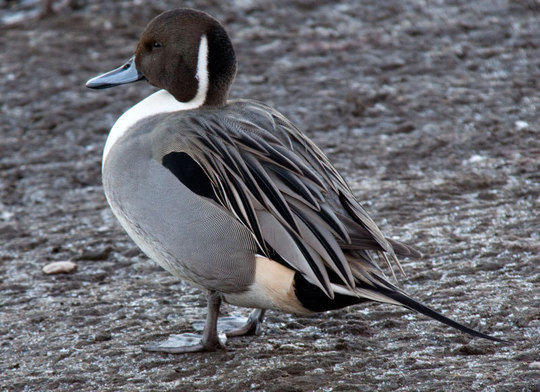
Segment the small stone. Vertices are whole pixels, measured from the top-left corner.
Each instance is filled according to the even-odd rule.
[[[77,267],[77,264],[73,262],[69,261],[59,261],[57,262],[53,262],[46,265],[42,268],[43,273],[48,274],[72,273],[72,272],[76,271]]]
[[[294,351],[300,351],[304,349],[304,348],[299,345],[290,343],[286,343],[279,346],[279,347],[281,350]]]
[[[540,369],[540,362],[536,361],[535,362],[531,362],[529,365],[530,368],[533,369]]]
[[[518,130],[528,129],[529,125],[526,121],[518,120],[517,122],[516,120],[514,124],[516,128]]]
[[[94,340],[96,342],[101,342],[108,341],[112,339],[112,336],[110,332],[106,331],[100,331],[95,335]]]

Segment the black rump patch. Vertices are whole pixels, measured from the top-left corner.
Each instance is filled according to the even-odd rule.
[[[218,203],[218,200],[211,183],[209,179],[201,167],[187,154],[183,152],[171,152],[163,157],[162,162],[163,166],[170,170],[181,182],[193,192],[203,197],[206,197],[214,200]]]
[[[309,282],[305,278],[301,273],[296,272],[294,278],[294,284],[296,296],[303,306],[308,309],[315,312],[320,312],[338,309],[363,302],[367,301],[367,299],[335,293],[334,299],[329,298],[320,288]]]

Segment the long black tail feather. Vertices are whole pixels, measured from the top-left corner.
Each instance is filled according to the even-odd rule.
[[[468,334],[474,336],[493,341],[500,342],[506,342],[505,340],[488,335],[475,330],[449,318],[411,298],[404,293],[379,286],[377,291],[390,298],[398,302],[408,308],[414,310],[438,321]]]

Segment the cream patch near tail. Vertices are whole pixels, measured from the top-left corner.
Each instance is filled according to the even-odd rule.
[[[264,256],[255,255],[255,276],[254,281],[250,286],[248,290],[241,293],[235,293],[223,294],[225,301],[231,304],[246,307],[253,308],[272,309],[294,314],[307,315],[314,313],[303,307],[295,294],[294,285],[294,279],[295,271],[288,268]]]

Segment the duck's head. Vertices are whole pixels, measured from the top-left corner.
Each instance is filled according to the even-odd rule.
[[[161,14],[151,21],[142,34],[133,57],[125,64],[114,70],[91,79],[86,83],[87,87],[96,89],[107,88],[146,79],[150,84],[168,91],[180,102],[198,102],[199,106],[217,106],[225,104],[231,84],[236,73],[236,60],[233,46],[223,26],[215,19],[204,12],[190,9],[175,9]]]

